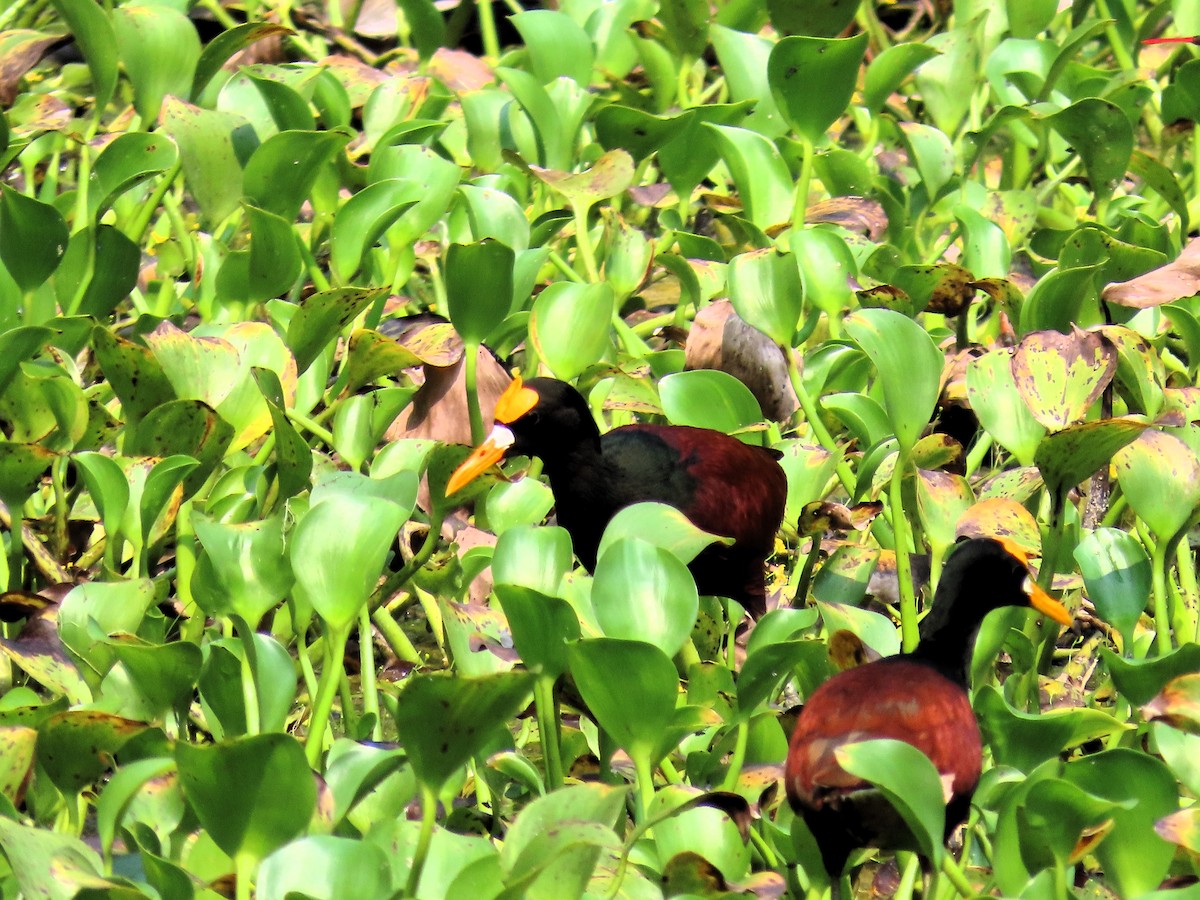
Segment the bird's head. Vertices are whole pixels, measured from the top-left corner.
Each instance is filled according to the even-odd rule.
[[[589,431],[599,435],[581,394],[565,382],[549,378],[534,378],[525,383],[518,374],[499,398],[495,407],[493,428],[484,440],[453,473],[447,485],[447,494],[451,494],[463,487],[506,456],[542,455],[555,446]]]

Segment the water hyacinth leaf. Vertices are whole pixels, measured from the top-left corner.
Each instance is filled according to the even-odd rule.
[[[197,467],[185,477],[184,490],[190,496],[196,492],[224,457],[234,438],[234,428],[204,402],[199,400],[172,400],[155,408],[133,428],[127,428],[124,450],[130,455],[163,457],[183,454],[197,461]]]
[[[1026,713],[1013,709],[995,687],[988,684],[977,692],[974,703],[985,740],[992,748],[998,765],[1009,765],[1028,773],[1046,760],[1056,757],[1064,750],[1092,740],[1123,732],[1133,727],[1097,709],[1084,708],[1055,710],[1041,715]]]
[[[414,353],[390,337],[369,329],[355,329],[351,335],[348,343],[346,367],[347,371],[347,392],[352,393],[385,375],[395,376],[404,369],[421,365],[422,360]]]
[[[885,409],[903,453],[910,451],[931,417],[937,400],[944,357],[925,330],[913,320],[891,310],[869,309],[855,312],[846,318],[845,327],[848,335],[861,347],[875,366],[882,383]]]
[[[459,195],[466,203],[472,236],[479,242],[490,238],[512,249],[519,256],[530,247],[531,231],[530,224],[523,209],[511,195],[498,189],[462,183],[458,188]]]
[[[201,53],[200,41],[194,25],[183,12],[165,5],[131,5],[116,8],[111,15],[121,61],[133,85],[135,107],[144,122],[156,122],[165,95],[187,96],[191,88],[196,65]]]
[[[1179,676],[1200,670],[1200,644],[1187,643],[1168,653],[1146,659],[1128,659],[1118,656],[1106,648],[1101,648],[1101,657],[1108,669],[1114,684],[1121,695],[1137,706],[1147,703],[1164,688],[1167,683]]]
[[[211,226],[227,217],[238,207],[243,191],[242,153],[248,152],[245,143],[248,135],[253,133],[248,121],[240,115],[200,108],[169,95],[163,102],[161,117],[163,130],[173,139],[179,149],[183,173],[190,193],[200,208],[203,221]]]
[[[0,499],[13,510],[19,510],[34,492],[42,476],[59,454],[39,445],[4,441],[0,441]]]
[[[283,897],[300,894],[308,897],[329,899],[352,896],[368,900],[382,900],[392,895],[391,865],[383,849],[367,841],[329,835],[310,835],[287,844],[265,858],[257,873],[256,890],[266,897]]]
[[[823,497],[826,489],[836,472],[836,466],[840,457],[821,448],[806,445],[798,441],[786,441],[776,446],[783,455],[779,462],[787,475],[788,491],[784,520],[791,522],[797,521],[803,506],[813,498]]]
[[[1150,725],[1154,749],[1164,760],[1181,783],[1194,794],[1200,791],[1200,736],[1187,734],[1162,722],[1157,722]]]
[[[205,46],[197,61],[188,99],[196,101],[212,79],[233,55],[257,42],[270,37],[280,37],[292,33],[290,29],[280,24],[257,21],[239,24],[222,32]]]
[[[555,678],[568,669],[567,645],[580,637],[579,621],[573,609],[562,599],[544,594],[529,588],[497,582],[495,590],[512,632],[513,643],[526,667],[546,677]]]
[[[532,72],[542,84],[547,84],[560,77],[570,78],[585,88],[590,84],[596,46],[583,28],[564,12],[552,9],[535,9],[512,15],[511,21],[523,39]]]
[[[254,627],[268,611],[286,595],[294,580],[284,546],[282,515],[246,523],[224,523],[195,512],[191,522],[205,552],[192,579],[193,595],[202,609],[211,615],[238,615]]]
[[[20,860],[21,864],[13,867],[13,882],[22,895],[33,897],[42,897],[61,900],[81,895],[85,885],[110,884],[100,875],[104,868],[97,853],[80,838],[29,825],[24,825],[10,817],[0,817],[0,847],[8,859]]]
[[[1048,429],[1057,431],[1082,419],[1089,408],[1112,379],[1117,370],[1117,353],[1111,342],[1098,333],[1083,331],[1073,326],[1070,335],[1054,331],[1042,331],[1026,334],[1012,356],[1012,372],[1016,387],[1035,418]]]
[[[1113,461],[1122,491],[1137,514],[1151,529],[1160,540],[1171,541],[1193,518],[1200,503],[1200,462],[1192,448],[1175,436],[1155,430],[1148,430],[1115,454]]]
[[[458,333],[466,344],[480,344],[500,323],[508,313],[513,290],[513,270],[515,259],[513,250],[499,241],[487,239],[473,244],[452,244],[447,252],[445,267],[445,285],[448,314]]]
[[[1129,533],[1115,528],[1100,527],[1082,536],[1073,554],[1084,580],[1088,596],[1102,619],[1121,632],[1126,650],[1132,647],[1135,627],[1149,600],[1151,588],[1151,563],[1142,545]]]
[[[828,635],[843,630],[848,631],[858,637],[863,643],[882,656],[891,656],[900,651],[899,639],[894,624],[888,618],[874,611],[842,603],[819,600],[817,604]],[[821,571],[842,566],[844,570],[843,580],[849,581],[853,578],[857,581],[859,597],[865,593],[870,569],[860,564],[862,557],[852,553],[845,562],[832,559]],[[824,597],[829,595],[829,588],[822,587],[819,591],[814,588],[814,596]],[[874,561],[869,558],[878,552],[869,550],[865,555],[873,567]],[[855,564],[851,569],[846,562]]]
[[[6,391],[20,370],[20,364],[36,355],[54,336],[54,330],[43,326],[17,326],[0,334],[0,395]]]
[[[621,148],[627,151],[636,162],[640,162],[676,137],[679,129],[687,123],[688,112],[677,116],[656,116],[634,107],[612,104],[597,112],[594,123],[598,141],[607,149]]]
[[[1147,428],[1146,424],[1125,419],[1109,419],[1081,423],[1049,435],[1039,443],[1035,456],[1035,462],[1047,486],[1054,495],[1059,495],[1083,481],[1109,462],[1120,449],[1138,438]]]
[[[556,596],[563,578],[572,567],[572,554],[570,534],[559,526],[541,527],[527,525],[510,528],[499,536],[492,558],[493,581],[498,584],[504,583],[528,588],[550,596]]]
[[[320,616],[338,631],[349,628],[376,584],[388,552],[408,514],[400,505],[375,497],[340,493],[331,495],[312,506],[292,533],[289,551],[297,586]]]
[[[1137,896],[1156,889],[1166,875],[1176,849],[1156,833],[1154,826],[1159,819],[1177,810],[1179,802],[1178,789],[1174,778],[1163,762],[1152,756],[1129,748],[1117,748],[1071,760],[1064,768],[1064,777],[1088,793],[1119,805],[1111,811],[1113,827],[1107,838],[1095,848],[1095,854],[1120,896]]]
[[[1142,707],[1142,714],[1149,721],[1162,721],[1174,727],[1192,734],[1200,734],[1200,674],[1191,673],[1178,676],[1167,683],[1153,699]]]
[[[908,295],[913,309],[917,311],[928,310],[949,316],[957,316],[974,298],[977,291],[972,273],[961,266],[950,263],[940,263],[933,265],[900,266],[892,275],[892,284]]]
[[[39,761],[52,782],[68,797],[73,797],[84,788],[96,783],[112,764],[112,757],[127,741],[149,728],[146,724],[96,710],[70,710],[53,714],[38,726],[38,741]]]
[[[398,0],[398,6],[402,10],[407,21],[413,43],[417,50],[420,61],[425,64],[443,44],[445,38],[446,24],[438,7],[430,0]]]
[[[213,842],[232,858],[242,857],[258,863],[275,850],[301,834],[308,826],[316,806],[317,796],[316,781],[306,761],[302,746],[289,734],[261,734],[205,746],[178,742],[175,751],[181,786],[190,807]],[[261,796],[274,798],[270,803],[256,802]]]
[[[932,118],[934,126],[947,135],[956,134],[971,105],[970,93],[962,90],[963,79],[979,77],[980,53],[976,23],[964,20],[951,30],[932,35],[925,44],[941,54],[924,63],[916,73],[916,87]]]
[[[1174,172],[1150,155],[1139,149],[1134,149],[1128,167],[1130,173],[1141,179],[1144,185],[1157,192],[1179,219],[1182,228],[1190,231],[1190,219],[1186,199]],[[1170,86],[1164,90],[1164,110],[1166,94]]]
[[[853,295],[850,283],[857,275],[857,266],[845,240],[830,228],[815,227],[798,231],[791,236],[791,248],[800,271],[804,300],[822,311],[831,322],[836,321],[842,312],[850,306]]]
[[[879,112],[904,80],[917,68],[939,54],[939,50],[923,43],[901,43],[888,48],[871,60],[867,67],[864,79],[863,97],[865,108],[874,114]]]
[[[500,867],[510,891],[521,887],[521,895],[532,898],[548,898],[554,896],[582,896],[595,872],[603,850],[607,858],[619,851],[619,843],[614,825],[624,806],[626,790],[612,786],[597,784],[577,784],[536,799],[523,809],[506,836],[500,855]]]
[[[684,564],[690,563],[704,548],[715,543],[732,544],[732,538],[718,536],[702,530],[692,523],[680,510],[662,503],[645,502],[631,505],[617,512],[605,528],[597,553],[597,558],[602,558],[610,547],[624,538],[637,538],[669,552]]]
[[[719,152],[732,176],[747,219],[762,230],[788,221],[792,212],[793,198],[793,185],[786,163],[772,142],[762,135],[747,128],[710,124],[705,127],[714,134]]]
[[[1200,852],[1200,808],[1193,807],[1175,812],[1161,819],[1155,823],[1155,832],[1165,840],[1182,847],[1186,848],[1194,853]]]
[[[117,830],[136,795],[150,782],[173,773],[175,768],[174,758],[151,757],[120,766],[105,786],[96,805],[97,830],[105,858],[111,857],[113,845],[117,836]]]
[[[0,725],[0,794],[14,804],[19,803],[32,769],[37,738],[37,732],[34,728],[23,725]]]
[[[192,700],[202,664],[202,655],[199,647],[184,640],[165,644],[152,644],[130,635],[119,635],[108,639],[108,645],[129,676],[130,681],[152,711],[157,715],[186,709]]]
[[[283,392],[279,377],[273,370],[261,367],[252,367],[252,375],[267,404],[276,441],[274,450],[281,501],[285,500],[306,489],[310,485],[312,466],[312,452],[286,415]]]
[[[105,109],[113,96],[119,75],[119,60],[116,35],[109,12],[92,0],[54,0],[53,4],[65,21],[79,48],[91,74],[94,94],[95,109]]]
[[[579,641],[569,646],[570,671],[584,700],[598,724],[632,758],[653,758],[670,732],[675,716],[678,678],[670,657],[656,646],[643,642],[604,637]]]
[[[37,201],[6,185],[0,188],[0,260],[20,290],[27,293],[43,284],[56,269],[67,248],[69,236],[65,220],[54,206]]]
[[[243,205],[247,217],[250,236],[250,249],[231,252],[217,275],[217,290],[223,297],[251,302],[259,302],[279,296],[291,288],[300,272],[302,263],[296,236],[289,221],[277,215],[247,203]]]
[[[553,507],[554,501],[553,494],[548,486],[533,478],[523,478],[514,482],[497,484],[485,497],[485,508],[488,522],[493,532],[498,536],[515,526],[536,524],[543,520]]]
[[[1046,121],[1071,146],[1081,159],[1093,191],[1100,197],[1110,196],[1115,186],[1126,173],[1134,146],[1133,130],[1128,118],[1119,107],[1108,101],[1090,96],[1046,117]]]
[[[919,846],[919,852],[937,867],[944,851],[945,809],[941,776],[926,756],[915,747],[902,741],[885,739],[866,741],[843,745],[835,751],[839,763],[848,772],[875,784],[905,820]]]
[[[301,206],[310,194],[322,167],[341,151],[350,138],[348,133],[325,131],[284,131],[270,137],[257,148],[246,163],[243,182],[245,197],[248,202],[289,222],[297,218]],[[281,173],[288,173],[286,178],[280,177]]]
[[[1020,842],[1020,854],[1023,864],[1034,871],[1058,865],[1068,865],[1085,837],[1108,819],[1108,814],[1118,805],[1089,794],[1073,784],[1058,778],[1046,778],[1036,781],[1036,786],[1024,791],[1022,801],[1016,804],[1015,821]]]
[[[610,285],[604,283],[590,284],[555,282],[540,293],[534,302],[528,333],[537,352],[557,378],[570,381],[599,360],[610,347],[609,326],[614,310],[615,296]]]
[[[408,754],[409,761],[419,781],[436,791],[474,755],[484,750],[498,729],[529,702],[534,678],[533,673],[507,672],[476,678],[466,678],[435,674],[421,674],[411,677],[396,706],[396,716],[399,739]]]
[[[732,126],[742,124],[751,108],[762,110],[762,104],[756,104],[749,100],[736,103],[707,105],[693,108],[671,120],[675,128],[675,134],[658,152],[657,158],[664,176],[680,198],[690,198],[697,185],[709,174],[720,158],[716,133],[705,127],[706,123]],[[724,30],[717,27],[713,33]]]
[[[798,268],[792,254],[782,254],[772,248],[739,253],[730,264],[728,271],[728,287],[730,300],[740,318],[784,348],[791,348],[802,307],[803,289]]]
[[[1010,272],[1012,252],[1009,241],[1000,225],[970,206],[962,203],[953,211],[962,231],[964,250],[962,263],[977,278],[1001,278]]]
[[[773,700],[783,681],[801,668],[818,674],[809,684],[801,680],[806,695],[828,676],[829,655],[826,645],[816,641],[797,639],[788,639],[756,647],[748,654],[737,679],[737,713],[739,721],[748,718],[764,704]]]
[[[685,564],[667,551],[639,538],[622,538],[611,543],[596,564],[592,589],[592,600],[601,629],[607,637],[644,641],[656,646],[669,655],[675,655],[690,637],[699,607],[695,583]]]
[[[859,6],[858,0],[845,3],[835,1],[799,5],[783,0],[768,0],[767,5],[771,23],[779,33],[787,35],[809,35],[819,37],[834,37],[843,32],[848,25],[853,22]]]
[[[664,881],[670,885],[675,866],[684,860],[693,859],[701,870],[710,871],[709,867],[715,867],[721,877],[733,881],[749,875],[750,851],[731,815],[713,806],[699,805],[674,813],[654,825],[655,845],[664,869]],[[662,799],[671,797],[668,792],[658,794],[650,807],[651,816],[659,811]]]
[[[623,217],[614,213],[608,220],[608,251],[604,260],[604,276],[606,281],[612,285],[620,302],[632,295],[648,278],[654,258],[654,246],[642,230],[629,224]]]
[[[659,391],[664,413],[672,424],[707,428],[728,433],[738,432],[763,420],[763,415],[756,399],[741,381],[725,372],[708,368],[669,374],[659,382]],[[749,443],[760,444],[761,434],[739,435]]]
[[[138,132],[131,132],[119,136],[107,145],[95,161],[89,186],[89,211],[93,216],[109,208],[121,194],[152,177],[170,170],[179,159],[178,150],[172,141],[161,135]]]
[[[240,75],[246,82],[236,79],[229,83],[230,94],[235,93],[241,83],[248,83],[254,87],[261,98],[275,127],[280,131],[294,130],[299,131],[313,131],[317,126],[308,100],[289,84],[259,74],[251,69],[246,69]],[[295,86],[300,88],[300,83],[296,81]]]
[[[1046,433],[1046,427],[1037,420],[1017,389],[1012,370],[1012,356],[1004,350],[993,350],[973,360],[967,365],[966,380],[968,401],[984,429],[1002,446],[1011,452],[1023,466],[1033,465],[1036,450]]]
[[[386,289],[377,289],[345,287],[317,293],[306,298],[288,325],[287,344],[294,354],[298,372],[304,373],[338,332],[372,304],[386,296]]]
[[[937,199],[943,187],[950,183],[955,170],[955,151],[946,135],[934,127],[917,123],[901,122],[899,129],[920,177],[920,182],[930,202]]]
[[[795,36],[782,38],[771,51],[767,71],[772,95],[778,108],[791,128],[809,143],[817,143],[832,123],[845,112],[854,89],[867,45],[868,35],[864,32],[849,38],[830,38]],[[813,91],[812,86],[818,84],[822,86],[821,91]]]
[[[73,235],[61,264],[54,274],[60,304],[66,312],[101,319],[107,317],[130,293],[136,285],[141,259],[140,248],[121,231],[110,225],[99,225],[80,230]]]
[[[399,178],[388,178],[368,185],[347,200],[336,212],[330,240],[330,268],[339,282],[348,282],[359,269],[368,250],[377,244],[391,226],[420,200],[423,192],[416,181]]]

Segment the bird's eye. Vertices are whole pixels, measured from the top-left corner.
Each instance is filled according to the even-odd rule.
[[[525,423],[532,426],[536,426],[540,420],[540,415],[535,409],[526,414],[523,418]]]

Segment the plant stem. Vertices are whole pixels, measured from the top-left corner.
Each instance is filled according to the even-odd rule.
[[[325,733],[328,726],[335,695],[337,693],[342,672],[341,662],[348,633],[347,628],[337,629],[330,627],[326,633],[324,661],[318,691],[310,721],[306,744],[306,754],[310,767],[318,769],[323,748]]]
[[[182,159],[177,159],[175,163],[160,180],[151,195],[138,209],[136,214],[131,220],[126,231],[127,236],[136,244],[142,244],[147,230],[154,216],[174,181],[181,171]]]
[[[251,875],[254,869],[256,861],[252,856],[246,853],[238,853],[235,857],[236,900],[251,900],[253,895],[251,889]]]
[[[419,653],[387,608],[381,607],[370,612],[370,619],[393,653],[402,660],[419,665],[423,663]]]
[[[363,711],[364,717],[370,714],[374,716],[371,736],[373,740],[378,741],[383,737],[376,678],[376,670],[371,616],[364,604],[359,611],[360,653],[360,690],[362,695]]]
[[[794,351],[789,347],[780,345],[784,354],[790,381],[796,394],[807,423],[812,433],[822,448],[840,458],[836,469],[839,480],[850,496],[854,497],[855,487],[855,478],[849,466],[842,457],[842,451],[836,444],[821,420],[815,403],[807,391],[796,363]]]
[[[902,648],[903,652],[912,652],[919,640],[916,601],[911,572],[911,561],[909,556],[912,546],[911,532],[904,510],[902,492],[903,475],[909,463],[909,452],[902,448],[898,452],[892,474],[889,495],[889,502],[892,512],[892,524],[895,540],[896,567],[900,605]]]
[[[945,852],[943,856],[941,870],[962,897],[975,897],[976,892],[967,879],[964,873],[951,854]]]
[[[433,789],[425,784],[421,784],[422,800],[422,818],[420,830],[407,885],[407,895],[415,897],[419,886],[421,875],[429,849],[436,817],[437,803],[437,797]]]
[[[477,344],[464,342],[464,376],[471,433],[472,443],[477,446],[485,439],[485,432],[477,389],[477,365],[479,348]]]
[[[588,282],[593,283],[599,283],[601,279],[588,227],[588,214],[591,206],[587,204],[572,204],[573,218],[576,231],[576,245]]]
[[[794,189],[792,224],[794,230],[804,229],[807,201],[812,177],[814,157],[814,148],[812,142],[804,136],[799,136],[799,141],[802,149],[801,168]]]
[[[733,792],[737,785],[745,758],[748,743],[749,729],[748,722],[744,717],[737,725],[734,750],[731,755],[729,767],[722,782],[721,790]]]
[[[536,680],[534,691],[535,711],[543,753],[547,790],[552,791],[563,786],[563,777],[559,728],[559,722],[553,693],[554,677],[542,675]]]
[[[646,821],[650,804],[654,797],[653,776],[653,771],[648,754],[640,751],[633,758],[637,784],[636,798],[637,802],[637,823],[643,826]]]
[[[795,606],[798,600],[801,606],[806,606],[813,572],[820,556],[821,544],[821,535],[812,535],[812,544],[800,571],[797,585],[793,594],[792,605]]]
[[[400,571],[389,577],[373,592],[368,602],[368,610],[375,611],[402,587],[432,556],[440,540],[440,529],[446,511],[435,508],[429,526],[429,530],[425,539],[418,551]]]
[[[1200,598],[1198,589],[1194,557],[1186,537],[1179,542],[1177,549],[1176,565],[1179,578],[1182,600],[1189,612],[1194,624],[1192,641],[1200,642]]]
[[[1152,555],[1152,594],[1155,606],[1155,644],[1159,655],[1167,655],[1171,650],[1171,622],[1165,581],[1167,540],[1160,539],[1155,542]]]

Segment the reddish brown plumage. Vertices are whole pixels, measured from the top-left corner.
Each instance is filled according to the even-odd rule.
[[[636,502],[657,501],[678,508],[699,528],[735,540],[732,546],[711,545],[689,565],[700,592],[732,597],[758,616],[765,608],[764,563],[771,553],[786,503],[787,481],[775,451],[749,445],[718,431],[684,426],[634,425],[620,427],[601,435],[584,400],[574,388],[555,379],[536,378],[512,388],[514,399],[526,391],[536,393],[536,404],[496,420],[506,456],[522,454],[540,457],[554,493],[558,522],[570,532],[577,557],[592,571],[603,530],[617,511]],[[463,469],[479,471],[478,465],[465,463]]]
[[[967,671],[976,632],[986,613],[1005,605],[1031,605],[1060,622],[1070,621],[1067,611],[1037,588],[1028,586],[1029,572],[1024,561],[995,539],[966,540],[950,557],[943,572],[932,609],[921,624],[921,641],[911,654],[879,660],[837,674],[815,690],[801,711],[790,743],[785,769],[786,788],[791,805],[804,819],[821,850],[826,869],[836,878],[854,848],[870,846],[886,849],[917,849],[907,825],[878,790],[842,769],[836,758],[836,748],[848,743],[885,738],[903,741],[923,751],[943,778],[947,834],[966,817],[981,770],[981,737],[966,690]]]

